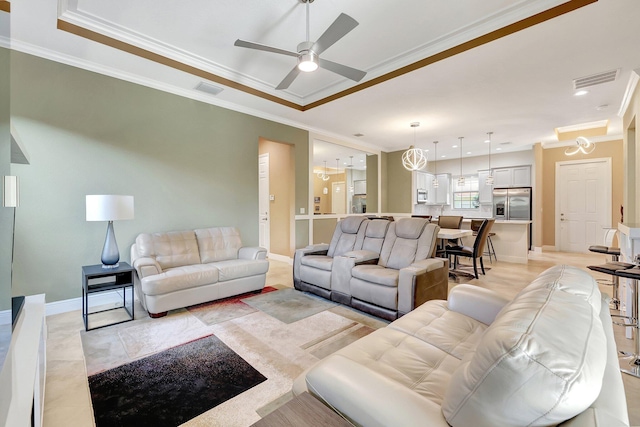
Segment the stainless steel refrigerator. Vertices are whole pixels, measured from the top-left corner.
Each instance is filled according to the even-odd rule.
[[[497,188],[493,190],[494,217],[498,220],[531,220],[532,216],[531,199],[532,187],[523,187],[521,188]]]
[[[497,188],[493,190],[493,213],[496,220],[525,220],[530,221],[532,218],[532,187],[522,187],[520,188]],[[529,223],[529,249],[531,249],[532,237],[532,227]]]

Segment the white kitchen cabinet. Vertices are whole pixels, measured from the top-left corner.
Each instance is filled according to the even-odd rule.
[[[416,186],[417,189],[422,190],[428,189],[428,184],[430,181],[430,176],[432,175],[424,172],[416,172],[417,176],[416,177],[417,181]]]
[[[490,186],[486,184],[486,179],[490,174],[489,170],[478,170],[479,192],[479,204],[491,204],[493,201],[493,195],[492,191],[494,186]]]
[[[354,194],[359,194],[357,195],[366,194],[367,190],[366,180],[355,180],[353,181],[354,187]]]
[[[520,166],[518,167],[502,168],[493,170],[494,182],[494,187],[498,188],[523,187],[527,187],[531,186],[531,175],[530,166]]]
[[[431,185],[432,193],[434,193],[434,200],[433,204],[440,205],[450,205],[450,174],[438,174],[437,177],[439,186],[437,188],[433,188],[433,174],[432,176]]]
[[[527,187],[531,186],[531,175],[530,166],[522,166],[520,167],[516,167],[512,168],[512,187]]]

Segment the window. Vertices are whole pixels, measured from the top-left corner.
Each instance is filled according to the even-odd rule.
[[[472,176],[465,176],[465,183],[463,186],[459,186],[457,182],[458,177],[453,177],[452,183],[453,185],[453,209],[475,209],[479,207],[479,183],[477,174]]]

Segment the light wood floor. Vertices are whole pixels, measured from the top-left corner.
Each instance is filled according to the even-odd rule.
[[[48,332],[47,349],[47,375],[44,422],[45,427],[77,427],[94,426],[79,331],[83,328],[80,311],[75,311],[47,317]],[[514,296],[541,272],[555,264],[567,264],[584,268],[588,265],[603,263],[605,259],[602,255],[547,252],[532,256],[527,264],[516,264],[496,262],[486,265],[491,268],[481,279],[460,280],[459,283],[469,283],[494,290],[510,299]],[[631,425],[640,427],[640,379],[623,374]],[[292,268],[287,262],[271,261],[266,285],[279,285],[292,286]],[[631,350],[633,343],[624,337],[624,332],[621,327],[616,327],[616,340],[620,350]],[[610,288],[602,287],[601,291],[610,294]],[[456,286],[458,282],[450,281],[450,288]],[[601,275],[593,274],[597,277],[607,277]]]

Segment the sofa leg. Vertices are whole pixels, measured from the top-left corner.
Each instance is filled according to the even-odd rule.
[[[163,312],[157,313],[149,313],[149,317],[154,318],[159,318],[163,317],[167,315],[167,311]]]

